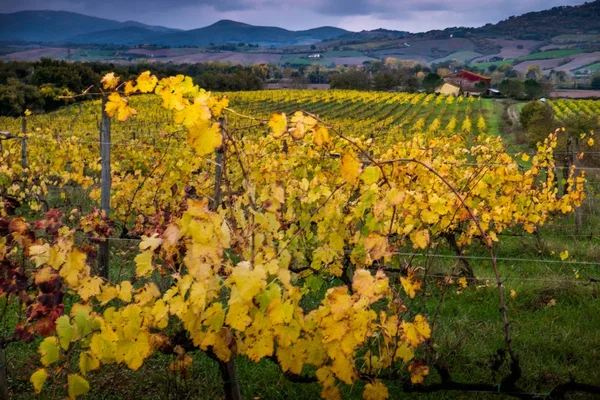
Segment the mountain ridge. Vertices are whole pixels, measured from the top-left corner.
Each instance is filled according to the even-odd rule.
[[[106,30],[117,29],[134,25],[158,32],[176,32],[177,30],[165,27],[148,25],[133,21],[122,22],[66,11],[42,10],[31,10],[0,14],[0,40],[7,41],[43,42],[52,43],[57,43],[78,35]]]

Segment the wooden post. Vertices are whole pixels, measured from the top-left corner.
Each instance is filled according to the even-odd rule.
[[[100,132],[101,177],[101,209],[104,213],[106,218],[109,218],[110,212],[111,171],[111,122],[110,117],[106,114],[105,109],[107,98],[103,96],[102,101],[102,116]],[[99,275],[104,278],[108,278],[109,274],[109,239],[106,238],[99,246],[98,267]]]
[[[580,169],[581,163],[578,154],[580,151],[580,138],[577,134],[574,138],[573,149],[573,162],[575,166],[575,171],[573,175],[573,179],[575,179],[581,174]],[[579,233],[583,225],[583,217],[581,207],[577,207],[575,210],[575,216],[574,214],[575,222],[575,232]]]
[[[0,400],[9,400],[10,398],[8,387],[8,385],[6,359],[5,349],[4,345],[0,345]]]
[[[25,169],[27,168],[27,120],[25,116],[23,116],[22,119],[22,130],[23,136],[21,142],[21,146],[22,146],[21,150],[21,155],[22,161],[21,159],[22,168]]]
[[[226,121],[222,118],[219,122],[221,127],[222,145],[216,150],[215,159],[216,164],[215,173],[215,182],[213,196],[213,200],[210,207],[212,211],[216,211],[220,205],[222,198],[222,192],[221,187],[223,176],[225,170],[226,140]],[[232,357],[227,363],[218,359],[226,400],[242,400],[241,392],[234,359]]]

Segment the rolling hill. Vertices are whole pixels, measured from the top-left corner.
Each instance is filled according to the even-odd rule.
[[[98,31],[113,30],[129,27],[135,27],[145,29],[159,33],[175,32],[175,29],[147,25],[132,21],[122,22],[106,19],[93,17],[76,13],[60,11],[24,11],[7,14],[0,14],[0,41],[13,41],[36,42],[59,43],[75,36],[87,34]]]
[[[245,43],[280,46],[288,45],[312,44],[322,40],[335,38],[348,33],[348,31],[333,27],[323,27],[299,31],[292,31],[277,27],[256,26],[228,20],[223,20],[209,26],[192,30],[184,31],[158,26],[152,26],[133,21],[121,22],[62,11],[24,11],[10,14],[0,14],[0,41],[41,42],[59,44],[67,43],[78,44],[105,44],[126,45],[155,44],[173,46],[207,46],[210,44]]]
[[[76,44],[105,44],[126,45],[130,46],[147,43],[154,43],[154,40],[162,35],[161,33],[145,28],[136,26],[129,26],[116,29],[103,30],[79,35],[66,39],[64,42]]]
[[[184,45],[201,46],[206,46],[210,44],[236,43],[240,42],[265,45],[287,45],[308,44],[318,42],[324,39],[329,39],[341,36],[348,32],[342,29],[331,27],[324,27],[296,32],[277,27],[256,26],[229,20],[221,20],[209,26],[197,29],[168,34],[155,38],[155,43],[163,45],[178,46]]]

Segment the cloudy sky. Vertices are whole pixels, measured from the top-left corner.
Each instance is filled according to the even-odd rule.
[[[560,5],[576,5],[585,2],[575,0],[378,0],[174,0],[0,0],[0,11],[5,13],[23,10],[49,9],[70,11],[123,21],[130,20],[182,29],[193,29],[211,24],[221,19],[230,19],[257,25],[279,26],[295,30],[327,25],[335,26],[354,31],[381,28],[418,32],[455,26],[480,26],[490,22],[494,23],[510,16],[549,8]]]

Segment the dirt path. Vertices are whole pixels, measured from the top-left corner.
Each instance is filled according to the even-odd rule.
[[[509,106],[507,110],[508,116],[511,122],[514,127],[519,127],[520,125],[520,121],[519,112],[517,104],[514,104]]]

